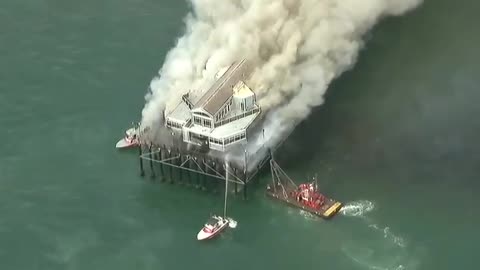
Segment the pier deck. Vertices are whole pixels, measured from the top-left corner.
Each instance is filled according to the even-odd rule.
[[[200,152],[187,151],[165,146],[157,146],[142,144],[138,147],[139,153],[141,176],[145,175],[145,169],[143,165],[143,161],[148,161],[152,178],[157,178],[157,172],[161,180],[168,178],[172,184],[175,180],[181,183],[191,184],[197,187],[204,187],[208,185],[207,179],[211,180],[214,179],[222,181],[227,181],[226,175],[228,174],[228,181],[234,184],[235,193],[237,193],[239,188],[243,189],[244,198],[247,198],[247,186],[256,176],[268,161],[270,157],[267,154],[253,169],[247,170],[248,165],[247,154],[245,152],[245,161],[243,165],[229,163],[228,173],[225,165],[225,161]]]

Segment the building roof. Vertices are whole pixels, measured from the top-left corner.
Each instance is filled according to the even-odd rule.
[[[255,114],[250,115],[231,122],[216,128],[210,133],[210,137],[219,139],[229,137],[239,133],[243,131],[249,127],[251,123],[255,120],[259,113],[255,113]]]
[[[234,96],[241,98],[246,98],[254,95],[253,91],[242,81],[239,81],[235,86],[233,90],[234,92]]]
[[[218,112],[225,103],[233,94],[233,87],[240,81],[245,80],[249,76],[251,71],[245,59],[233,63],[225,72],[210,88],[200,99],[196,104],[193,109],[202,109],[213,116]]]
[[[185,102],[181,101],[177,106],[167,117],[168,120],[174,121],[178,123],[183,124],[189,120],[190,118],[190,112],[189,108],[186,104]]]

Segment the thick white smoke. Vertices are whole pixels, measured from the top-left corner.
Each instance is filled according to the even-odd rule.
[[[312,108],[323,103],[323,96],[331,81],[353,65],[362,46],[362,36],[382,17],[392,15],[400,15],[420,5],[421,0],[191,0],[193,12],[186,17],[186,33],[168,54],[158,77],[151,82],[150,92],[147,96],[147,103],[142,113],[142,124],[154,128],[160,126],[164,108],[168,112],[177,105],[182,94],[190,90],[205,90],[218,70],[230,64],[234,61],[246,58],[256,66],[251,79],[247,83],[256,93],[258,102],[263,111],[275,111],[266,122],[265,130],[266,142],[275,143],[299,122],[307,116]]]

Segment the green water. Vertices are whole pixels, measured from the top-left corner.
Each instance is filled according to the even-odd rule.
[[[135,152],[115,152],[114,145],[130,122],[138,119],[144,103],[143,97],[149,82],[160,67],[166,53],[183,30],[183,17],[189,9],[185,3],[173,0],[65,1],[3,0],[0,4],[0,118],[2,141],[0,149],[0,269],[157,269],[380,269],[475,269],[477,249],[480,199],[474,195],[479,189],[480,148],[478,144],[480,100],[478,15],[479,2],[467,0],[453,2],[445,0],[429,1],[409,15],[384,21],[373,31],[357,65],[331,86],[325,105],[315,110],[287,141],[278,157],[288,173],[298,178],[318,173],[321,187],[327,194],[346,202],[349,207],[360,205],[363,212],[350,210],[327,223],[263,198],[262,191],[269,178],[266,172],[244,202],[240,197],[230,200],[230,213],[238,222],[238,227],[207,243],[195,241],[196,234],[211,211],[221,212],[222,196],[176,185],[154,183],[140,177]]]

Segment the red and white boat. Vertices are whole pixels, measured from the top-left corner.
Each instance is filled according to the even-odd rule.
[[[200,240],[204,240],[213,238],[227,227],[229,223],[229,219],[219,216],[213,215],[206,223],[202,229],[197,235],[197,239]]]
[[[138,146],[138,129],[136,128],[131,128],[127,130],[126,133],[125,137],[117,142],[116,147],[117,148],[127,148],[135,146]]]
[[[228,181],[229,183],[228,176],[229,173],[228,168],[228,162],[225,168],[226,173],[225,184],[225,192],[224,211],[224,216],[212,215],[210,219],[206,222],[204,226],[197,235],[197,240],[203,240],[210,239],[214,237],[224,230],[228,226],[232,227],[230,228],[235,228],[237,223],[232,219],[226,216],[227,203],[228,187]]]

